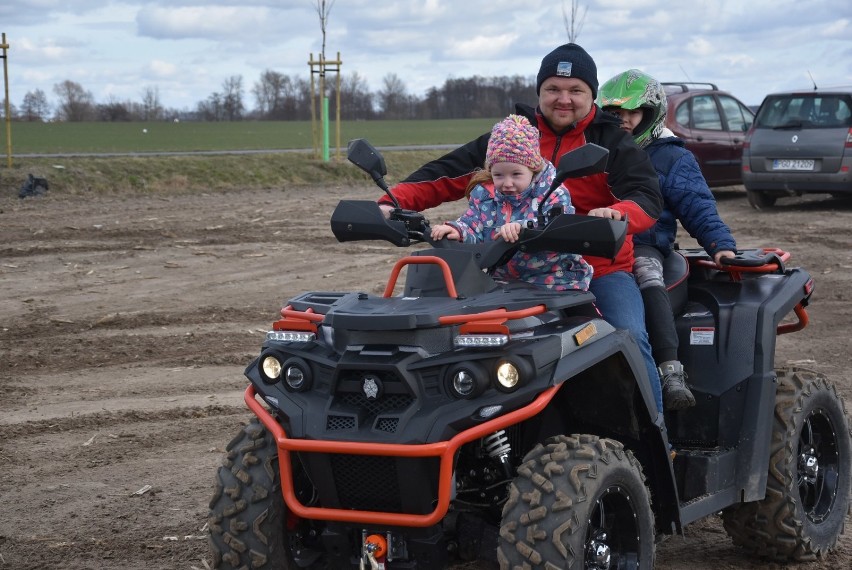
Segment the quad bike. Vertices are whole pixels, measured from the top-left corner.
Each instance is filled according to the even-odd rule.
[[[721,510],[725,531],[748,552],[777,561],[808,560],[827,554],[836,544],[849,511],[852,440],[843,402],[823,374],[797,368],[774,369],[775,336],[804,328],[814,281],[804,269],[788,267],[789,253],[766,249],[741,251],[725,266],[716,266],[702,250],[682,250],[670,257],[667,275],[681,343],[681,354],[697,404],[691,409],[658,414],[643,361],[633,337],[602,320],[588,291],[556,292],[493,279],[491,271],[519,251],[556,251],[614,257],[625,238],[625,222],[547,211],[523,231],[520,241],[473,244],[432,240],[424,215],[397,207],[386,218],[375,201],[342,200],[331,217],[332,231],[339,241],[382,239],[398,246],[427,245],[396,262],[383,296],[354,292],[307,292],[288,301],[246,373],[245,402],[257,417],[230,442],[210,505],[211,546],[217,568],[444,568],[456,561],[491,560],[506,568],[652,569],[657,541]],[[607,151],[588,144],[562,158],[553,187],[603,168]],[[365,140],[351,142],[348,156],[386,191],[384,160]],[[402,292],[395,294],[402,269],[406,274]]]

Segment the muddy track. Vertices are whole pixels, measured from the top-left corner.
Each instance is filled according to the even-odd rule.
[[[225,446],[251,417],[243,404],[244,368],[257,352],[265,333],[288,298],[307,290],[381,292],[391,266],[405,251],[377,242],[337,244],[328,227],[327,218],[339,198],[373,199],[378,195],[371,186],[352,188],[302,188],[189,195],[63,196],[50,193],[42,198],[19,200],[14,195],[0,197],[0,515],[0,569],[203,569],[211,560],[205,540],[209,499]],[[733,228],[741,247],[779,247],[793,252],[792,264],[807,266],[817,282],[806,330],[778,338],[778,363],[803,362],[829,376],[852,407],[852,372],[847,365],[852,302],[852,202],[818,197],[781,201],[776,209],[758,213],[749,208],[741,189],[717,191],[721,214]],[[657,546],[657,569],[709,570],[774,568],[734,547],[716,517],[686,527],[685,536],[671,538]],[[847,567],[852,557],[852,530],[828,559],[786,568],[826,570]],[[457,216],[462,204],[450,204],[430,213],[437,221]],[[483,561],[457,567],[488,568]]]

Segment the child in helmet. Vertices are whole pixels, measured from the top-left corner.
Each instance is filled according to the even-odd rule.
[[[467,212],[455,221],[432,227],[432,239],[448,238],[467,242],[492,241],[498,236],[509,242],[518,241],[523,223],[529,220],[536,220],[539,205],[555,176],[555,167],[541,156],[539,149],[539,131],[522,115],[511,115],[494,126],[487,148],[484,169],[475,174],[467,188],[469,203]],[[555,290],[588,290],[593,268],[579,255],[553,252],[526,253],[518,252],[507,264],[495,270],[494,277],[500,279],[523,280],[542,287]],[[558,206],[567,214],[574,213],[569,194],[564,187],[560,187],[550,194],[544,212]]]
[[[636,143],[647,151],[658,174],[663,198],[663,211],[652,229],[633,236],[635,262],[634,272],[645,306],[646,324],[653,353],[661,378],[665,409],[684,409],[695,405],[695,400],[686,383],[687,376],[678,358],[678,340],[671,307],[663,279],[662,260],[671,254],[676,234],[678,221],[718,264],[722,258],[735,256],[736,244],[728,226],[719,217],[714,196],[707,185],[693,154],[684,147],[684,142],[664,126],[666,111],[666,97],[662,85],[654,78],[633,68],[615,76],[601,86],[597,102],[604,110],[617,114],[622,120],[622,128],[632,134]]]

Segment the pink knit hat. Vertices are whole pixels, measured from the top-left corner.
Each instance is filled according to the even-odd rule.
[[[539,171],[543,163],[539,148],[540,134],[527,118],[513,113],[493,127],[488,144],[485,161],[485,167],[489,170],[494,163],[507,162],[526,166],[535,171]]]

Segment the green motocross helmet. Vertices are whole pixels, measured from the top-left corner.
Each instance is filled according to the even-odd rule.
[[[645,147],[653,140],[659,136],[664,126],[664,121],[666,114],[666,96],[663,88],[659,81],[647,74],[636,69],[630,69],[611,78],[600,87],[597,100],[598,105],[603,108],[616,107],[632,110],[641,108],[645,110],[642,120],[633,131],[634,140],[641,147]]]

